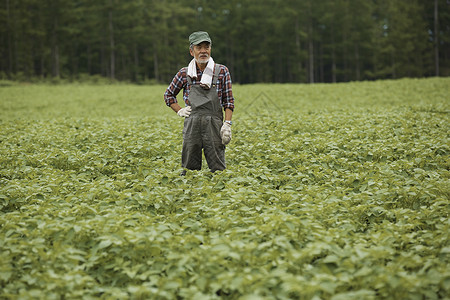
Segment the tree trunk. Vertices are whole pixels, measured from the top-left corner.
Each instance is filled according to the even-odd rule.
[[[92,44],[88,43],[87,48],[87,71],[89,75],[92,75],[92,66],[91,68],[92,64],[91,51],[91,45]]]
[[[44,78],[46,73],[45,66],[45,58],[44,51],[42,50],[40,54],[40,77],[43,78]],[[44,40],[42,38],[40,41],[41,46],[39,47],[42,49],[46,49],[45,48]]]
[[[135,68],[134,81],[138,82],[139,72],[139,58],[137,45],[135,43],[134,48],[134,60]]]
[[[320,71],[320,82],[324,82],[324,61],[323,56],[324,58],[323,47],[323,43],[320,43],[319,49],[319,53]]]
[[[281,82],[285,81],[285,77],[288,75],[284,72],[283,71],[283,57],[285,56],[279,55],[278,54],[277,61],[278,61],[275,65],[276,70],[277,74],[276,78],[271,78],[276,82]],[[283,52],[283,48],[281,43],[279,43],[278,48],[278,53],[282,53]]]
[[[156,82],[159,82],[159,73],[158,60],[158,56],[156,50],[154,52],[154,75]]]
[[[110,46],[110,77],[113,81],[115,78],[115,51],[114,49],[115,45],[114,41],[113,24],[112,0],[110,0],[109,16],[109,20]]]
[[[332,51],[332,82],[335,83],[336,83],[337,80],[336,75],[336,58],[335,51],[335,47],[333,44]]]
[[[435,75],[438,76],[439,76],[440,71],[439,70],[439,35],[438,16],[438,0],[435,0],[434,5],[434,32],[435,52]]]
[[[102,39],[101,47],[100,52],[101,71],[101,75],[105,77],[109,76],[108,59],[107,61],[106,54],[106,42]]]
[[[58,24],[57,19],[54,19],[54,24],[52,36],[52,76],[55,77],[60,77],[59,62],[59,54],[58,39],[57,32],[58,28]]]
[[[300,59],[301,49],[301,45],[299,29],[299,20],[298,15],[295,20],[295,27],[296,37],[295,35],[296,41],[296,53],[298,57],[297,58],[298,65],[297,69],[298,73],[297,78],[298,78],[298,82],[300,82],[302,77],[301,75],[302,73],[302,60]]]
[[[360,69],[360,61],[359,48],[357,44],[355,42],[355,55],[356,73],[356,79],[357,81],[361,80]]]
[[[309,40],[309,78],[309,83],[314,83],[314,47],[313,42],[311,37]]]
[[[314,52],[313,31],[313,24],[311,2],[310,0],[308,3],[309,16],[308,33],[308,42],[309,62],[308,71],[309,83],[314,83]]]
[[[78,58],[76,49],[78,48],[76,43],[73,47],[72,54],[73,55],[72,62],[72,72],[71,76],[72,78],[78,76],[79,64],[79,58]]]
[[[11,35],[10,10],[9,0],[6,0],[7,20],[7,33],[8,53],[8,76],[11,76],[13,69],[13,51]]]
[[[309,38],[308,39],[309,59],[309,77],[309,83],[314,83],[314,49],[313,36],[312,38],[313,32],[313,28],[312,19],[310,19],[309,24],[308,34]]]
[[[332,26],[331,31],[332,47],[331,51],[332,51],[331,55],[332,63],[332,82],[335,83],[336,83],[337,80],[336,75],[336,56],[335,51],[336,53],[335,47],[336,49],[335,38],[335,33],[334,26]],[[334,25],[334,18],[332,24]]]
[[[397,75],[396,77],[396,60],[394,48],[391,52],[391,57],[392,73],[393,79],[396,79]]]
[[[344,67],[343,65],[344,75],[344,81],[347,82],[349,81],[348,76],[349,72],[348,61],[348,56],[347,37],[347,33],[344,29],[343,40],[343,59]]]

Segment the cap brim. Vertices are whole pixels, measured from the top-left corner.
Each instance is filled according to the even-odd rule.
[[[206,39],[202,39],[202,40],[191,43],[194,45],[198,45],[203,42],[206,42],[211,43],[211,40]]]

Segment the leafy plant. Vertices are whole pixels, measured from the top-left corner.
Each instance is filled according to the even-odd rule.
[[[163,86],[11,86],[0,89],[0,272],[0,298],[62,298],[172,299],[177,297],[191,299],[441,299],[449,296],[449,135],[448,101],[449,79],[386,81],[329,85],[257,85],[235,86],[236,104],[232,142],[227,149],[227,170],[212,174],[205,168],[179,177],[182,121],[162,104]],[[264,91],[272,104],[256,112],[258,91]]]

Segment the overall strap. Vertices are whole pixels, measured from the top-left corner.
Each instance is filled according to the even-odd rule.
[[[185,67],[186,71],[186,75],[187,81],[189,85],[192,85],[192,81],[191,77],[187,75],[188,71],[187,73],[188,67]]]

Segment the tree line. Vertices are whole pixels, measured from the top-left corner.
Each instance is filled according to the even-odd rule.
[[[64,78],[76,80],[84,77],[99,76],[117,80],[168,83],[179,68],[187,65],[190,59],[188,37],[192,31],[207,30],[213,40],[212,55],[216,61],[229,66],[234,82],[245,83],[270,82],[338,82],[409,77],[450,76],[450,0],[227,0],[15,0],[3,0],[0,9],[0,79],[25,80],[40,78]]]

